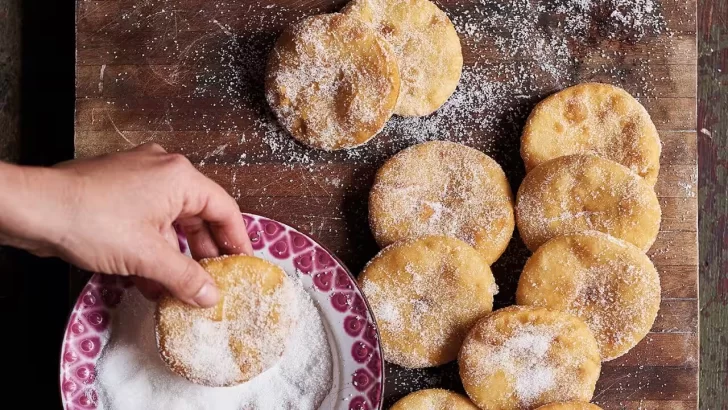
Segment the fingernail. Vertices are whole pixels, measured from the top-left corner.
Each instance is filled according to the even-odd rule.
[[[194,297],[193,299],[196,304],[203,308],[207,307],[211,307],[215,305],[218,301],[220,296],[217,288],[211,282],[206,282],[200,289]]]

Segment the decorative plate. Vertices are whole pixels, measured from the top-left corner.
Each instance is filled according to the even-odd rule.
[[[288,226],[261,216],[243,214],[256,256],[276,263],[290,275],[299,275],[304,288],[318,305],[327,331],[333,357],[333,378],[332,389],[319,408],[329,410],[376,410],[382,408],[382,389],[384,381],[383,361],[379,338],[371,310],[361,293],[353,276],[339,260],[311,238]],[[95,389],[95,365],[102,352],[110,334],[111,314],[130,285],[129,281],[115,276],[95,274],[81,292],[72,311],[66,328],[61,355],[60,378],[63,405],[66,410],[96,409],[102,407]],[[180,235],[180,247],[187,254],[187,240]]]

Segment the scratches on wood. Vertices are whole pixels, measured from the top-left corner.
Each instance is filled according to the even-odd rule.
[[[362,161],[354,156],[328,156],[285,145],[281,140],[265,140],[267,130],[255,125],[268,119],[265,104],[249,104],[245,97],[262,99],[260,70],[265,64],[266,52],[283,26],[309,12],[334,11],[347,0],[275,0],[243,6],[233,1],[175,0],[129,0],[107,1],[78,0],[76,148],[80,157],[124,149],[148,141],[159,142],[170,151],[184,153],[205,173],[234,195],[243,210],[272,217],[310,234],[340,257],[356,273],[378,249],[370,233],[367,218],[367,197],[372,178],[383,157]],[[569,73],[569,81],[598,80],[616,82],[637,95],[647,82],[652,93],[639,95],[658,128],[664,144],[661,175],[656,188],[664,214],[660,236],[650,253],[661,276],[663,304],[652,334],[630,354],[605,366],[597,397],[606,409],[694,409],[697,403],[697,228],[698,214],[725,203],[717,195],[698,206],[697,140],[712,135],[712,142],[725,137],[711,119],[700,126],[709,132],[696,133],[696,63],[695,0],[660,0],[672,32],[670,39],[649,35],[637,44],[597,39],[598,51],[581,54]],[[492,37],[476,41],[463,34],[464,63],[497,62],[508,72],[520,72],[522,57],[506,57]],[[497,303],[508,303],[508,293],[529,254],[516,239],[493,269],[504,292]],[[520,90],[513,104],[518,114],[507,118],[510,129],[478,135],[474,146],[493,138],[515,147],[523,117],[539,96]],[[506,154],[514,156],[505,166],[516,188],[522,173],[519,159],[499,146],[493,153],[502,162]],[[728,281],[722,289],[717,278],[710,277],[716,295],[711,302],[717,307],[728,298]],[[440,1],[451,13],[473,11],[476,2]],[[522,74],[548,94],[564,84],[545,84],[527,68]],[[221,49],[230,46],[236,51],[252,49],[259,50],[249,62],[240,54],[222,55]],[[383,148],[393,153],[398,131],[385,130]],[[701,177],[724,175],[721,167],[701,170]],[[242,108],[233,112],[219,103],[226,97]],[[713,254],[717,256],[722,242],[713,236]],[[716,154],[714,164],[728,164],[726,156]],[[304,164],[290,159],[294,155],[308,159]],[[434,133],[450,132],[438,124]],[[394,378],[386,388],[390,391],[397,382]],[[705,222],[719,227],[720,219]],[[223,75],[223,82],[210,81]],[[716,312],[711,304],[704,311]]]
[[[124,133],[119,129],[111,115],[108,110],[104,110],[104,112],[109,121],[116,132],[120,137],[130,145],[130,147],[135,147],[137,144],[134,143],[126,137]]]
[[[99,94],[103,95],[104,83],[104,74],[107,66],[106,64],[102,64],[99,71],[99,75],[98,90]]]

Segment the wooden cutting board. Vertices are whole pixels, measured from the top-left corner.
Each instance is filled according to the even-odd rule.
[[[325,154],[298,146],[276,127],[262,99],[262,75],[267,55],[277,35],[288,24],[306,15],[339,10],[345,1],[301,0],[250,1],[160,0],[77,0],[76,156],[83,157],[127,149],[145,142],[157,142],[170,151],[184,153],[204,172],[235,196],[243,210],[277,219],[309,233],[338,255],[356,273],[378,251],[367,226],[367,196],[373,174],[382,161],[406,146],[429,139],[446,138],[474,146],[494,157],[504,167],[515,192],[524,174],[518,151],[518,135],[528,112],[539,99],[563,87],[587,80],[610,82],[626,88],[643,102],[659,129],[663,143],[662,170],[656,188],[663,210],[662,230],[649,254],[661,273],[663,303],[651,334],[626,356],[604,364],[594,401],[609,409],[684,409],[697,407],[698,357],[696,79],[696,0],[518,0],[440,1],[460,32],[466,65],[459,90],[445,108],[431,118],[416,120],[395,119],[372,143],[351,153]],[[438,369],[410,371],[388,366],[385,394],[388,404],[410,391],[437,385],[460,390],[455,363]],[[512,303],[515,283],[528,254],[517,237],[494,269],[501,291],[497,298],[498,307]]]

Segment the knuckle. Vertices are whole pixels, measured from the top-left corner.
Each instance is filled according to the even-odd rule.
[[[152,142],[153,143],[149,143],[149,149],[158,152],[166,152],[166,150],[160,145],[156,143]]]
[[[135,276],[149,278],[154,276],[154,271],[149,269],[148,264],[141,258],[132,258],[134,259],[121,260],[116,262],[112,262],[113,267],[112,268],[114,273],[120,274],[126,276]]]
[[[140,146],[140,148],[151,151],[156,152],[166,152],[164,148],[160,145],[154,142],[148,142],[150,143],[145,143]]]
[[[179,222],[181,228],[187,236],[195,236],[204,232],[204,224],[199,220],[186,220],[188,221]]]
[[[191,163],[187,157],[182,154],[177,153],[167,154],[167,161],[173,168],[178,169],[186,169],[191,167]]]

